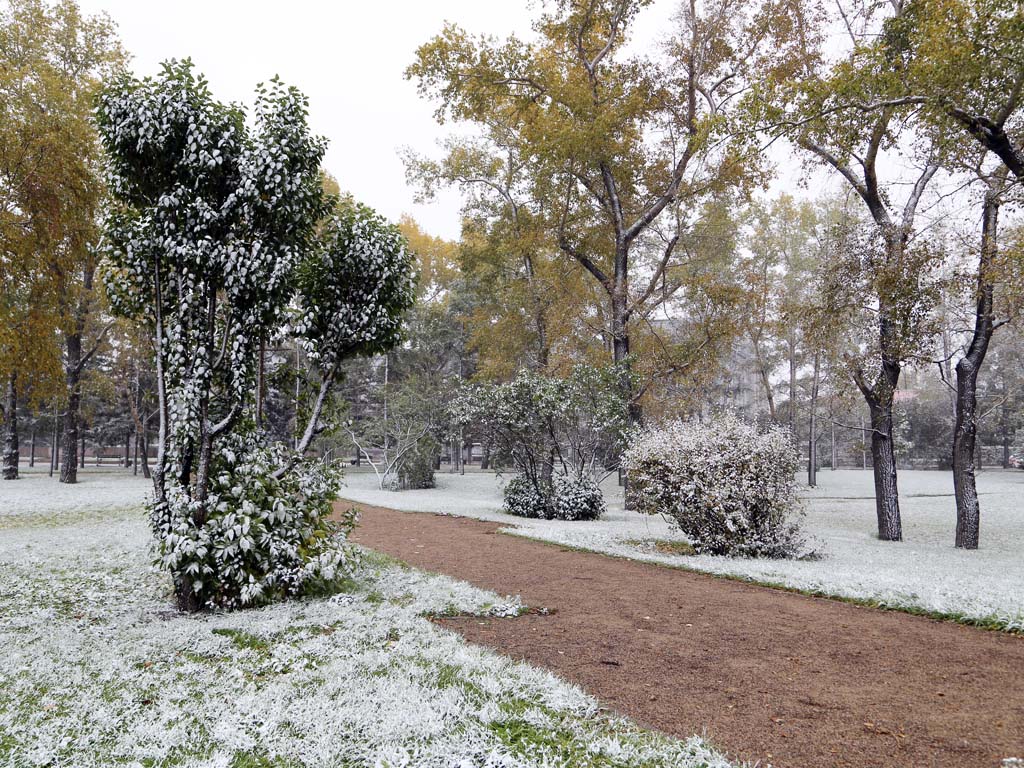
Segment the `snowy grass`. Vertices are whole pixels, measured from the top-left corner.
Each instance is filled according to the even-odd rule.
[[[47,479],[0,483],[0,520],[18,521],[0,533],[0,766],[219,766],[225,768],[292,768],[298,766],[448,767],[579,766],[729,766],[725,760],[697,737],[681,743],[603,713],[591,697],[551,674],[470,645],[422,618],[430,614],[515,615],[520,603],[441,576],[421,573],[369,552],[359,576],[336,595],[234,613],[188,617],[173,611],[166,577],[148,567],[149,534],[138,501],[146,486],[127,475],[84,476],[76,492]]]
[[[564,545],[680,567],[908,611],[920,612],[1010,631],[1024,630],[1024,471],[985,471],[978,476],[982,513],[981,550],[970,552],[953,548],[955,516],[951,473],[906,470],[899,475],[905,541],[899,544],[877,540],[871,473],[854,470],[820,471],[818,488],[806,490],[805,529],[819,560],[767,560],[672,554],[671,543],[686,541],[667,521],[622,510],[622,494],[613,477],[603,485],[610,511],[598,522],[571,522],[526,520],[501,513],[501,479],[490,473],[474,472],[461,476],[438,472],[436,490],[389,492],[376,490],[373,477],[351,471],[343,495],[356,501],[399,509],[463,515],[506,523],[510,532]]]

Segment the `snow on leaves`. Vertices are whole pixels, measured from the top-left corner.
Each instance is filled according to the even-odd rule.
[[[412,261],[398,232],[362,206],[344,205],[332,216],[335,201],[324,194],[320,166],[327,144],[308,132],[306,97],[276,80],[258,87],[251,120],[241,106],[219,104],[188,60],[168,62],[157,78],[121,77],[102,93],[97,113],[115,204],[107,219],[103,246],[106,282],[114,310],[150,325],[156,355],[161,424],[152,516],[161,564],[173,574],[179,605],[190,610],[212,605],[234,607],[301,592],[306,585],[345,574],[349,559],[340,536],[331,536],[325,519],[340,477],[332,468],[307,463],[281,446],[266,446],[252,428],[251,407],[259,349],[264,341],[285,331],[287,320],[320,367],[321,389],[297,453],[302,453],[321,429],[320,412],[343,357],[383,350],[397,343],[403,315],[412,300]]]

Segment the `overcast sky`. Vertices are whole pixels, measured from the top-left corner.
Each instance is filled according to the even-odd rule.
[[[529,0],[367,0],[356,2],[204,0],[179,0],[159,3],[148,0],[78,0],[86,13],[107,12],[118,25],[121,39],[133,57],[132,66],[138,75],[155,74],[164,59],[191,57],[220,100],[250,103],[255,84],[277,74],[310,96],[312,129],[331,140],[325,167],[339,179],[341,187],[392,219],[409,212],[430,232],[450,238],[459,236],[459,202],[455,193],[443,195],[430,205],[416,205],[406,185],[399,150],[407,145],[422,153],[431,153],[447,130],[433,121],[434,106],[418,97],[414,83],[404,80],[403,71],[412,62],[415,49],[441,30],[445,21],[455,21],[470,31],[505,36],[511,32],[529,35],[531,12]],[[653,9],[646,11],[637,28],[637,40],[654,40],[663,37],[675,0],[659,0]]]

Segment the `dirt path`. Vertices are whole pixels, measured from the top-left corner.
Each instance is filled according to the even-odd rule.
[[[1003,757],[1024,757],[1024,638],[797,595],[663,567],[580,552],[496,533],[502,525],[463,518],[393,511],[355,503],[364,513],[352,539],[423,569],[444,573],[502,594],[520,594],[529,605],[554,609],[550,616],[527,615],[516,619],[454,619],[441,622],[472,641],[549,669],[578,684],[611,707],[641,723],[681,737],[703,732],[731,756],[787,768],[824,768],[828,766],[999,767]]]

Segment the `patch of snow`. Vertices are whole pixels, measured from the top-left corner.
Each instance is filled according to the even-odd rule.
[[[605,716],[591,696],[551,674],[471,645],[422,618],[429,613],[509,614],[519,611],[520,603],[454,580],[401,567],[370,552],[351,591],[325,598],[289,602],[241,612],[185,616],[173,610],[167,576],[150,567],[151,538],[142,509],[73,517],[40,501],[19,506],[22,524],[5,529],[0,540],[0,755],[13,765],[139,766],[157,763],[227,767],[245,756],[271,764],[502,768],[606,765],[728,768],[729,763],[697,737],[682,742],[641,730],[626,720]],[[119,511],[140,500],[135,482],[111,476],[110,485],[82,483],[70,508],[90,511],[98,503]],[[543,738],[502,738],[535,727]],[[551,746],[571,735],[571,754]]]
[[[31,515],[44,515],[67,518],[94,512],[138,507],[147,503],[152,493],[152,481],[122,470],[95,468],[79,469],[77,484],[60,484],[57,475],[49,478],[47,469],[36,468],[28,469],[22,467],[18,480],[0,480],[0,523],[7,517]]]
[[[975,552],[954,549],[955,513],[951,474],[937,471],[904,471],[899,474],[904,543],[878,541],[871,473],[857,470],[820,471],[818,488],[805,490],[806,515],[802,523],[820,560],[774,560],[664,554],[636,545],[635,541],[653,539],[686,540],[668,521],[623,510],[622,493],[613,476],[603,484],[609,510],[601,520],[582,522],[528,520],[501,513],[502,477],[476,470],[463,476],[438,472],[436,489],[394,492],[377,490],[372,476],[350,470],[342,495],[354,501],[402,510],[452,514],[505,523],[509,532],[576,547],[842,597],[875,601],[885,605],[963,615],[970,619],[993,620],[1008,629],[1024,629],[1024,490],[1024,472],[993,470],[979,473],[978,482],[982,512],[981,548]]]

